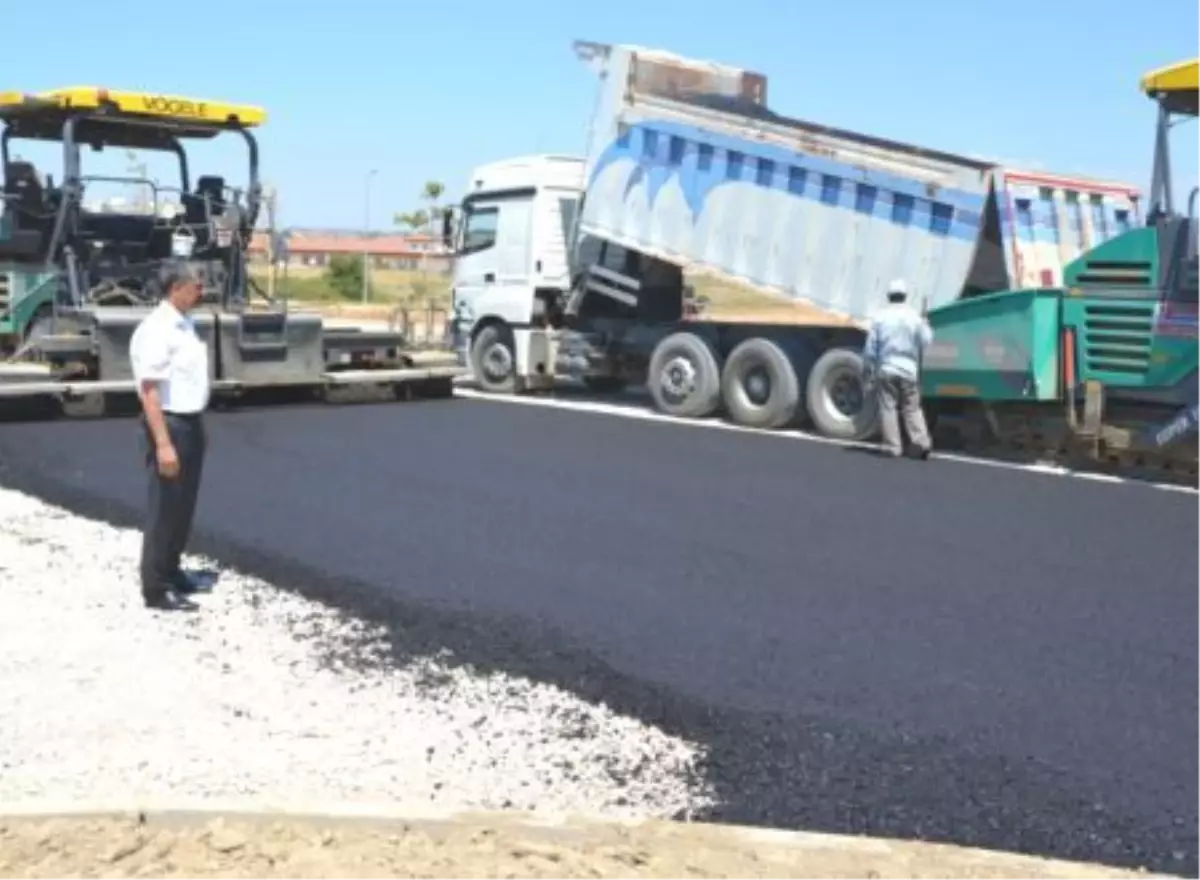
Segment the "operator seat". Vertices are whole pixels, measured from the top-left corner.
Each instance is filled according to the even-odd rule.
[[[183,221],[195,237],[195,245],[198,250],[206,249],[210,244],[212,236],[209,224],[211,217],[219,216],[225,210],[224,191],[224,178],[217,176],[203,176],[198,179],[194,192],[183,196],[184,217]]]
[[[30,163],[22,161],[11,161],[5,165],[4,194],[4,213],[8,221],[9,235],[7,240],[0,242],[0,253],[10,258],[29,259],[40,256],[55,217],[47,204],[45,193],[35,167]]]
[[[20,224],[28,228],[30,220],[41,220],[47,212],[46,207],[45,193],[35,167],[30,163],[22,161],[12,161],[5,166],[5,181],[4,188],[6,205],[21,218]]]
[[[185,213],[185,223],[193,226],[207,223],[210,214],[216,216],[222,214],[225,208],[224,189],[224,178],[217,176],[203,176],[198,179],[194,193],[182,196]],[[208,205],[207,211],[205,203],[207,199]]]
[[[202,176],[197,180],[196,193],[201,200],[208,199],[210,211],[213,216],[223,214],[226,206],[225,193],[225,181],[222,176]]]

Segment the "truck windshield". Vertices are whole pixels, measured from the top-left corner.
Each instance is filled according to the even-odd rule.
[[[468,206],[465,210],[463,227],[461,253],[471,253],[487,249],[495,242],[498,228],[499,211],[498,207],[480,207]]]

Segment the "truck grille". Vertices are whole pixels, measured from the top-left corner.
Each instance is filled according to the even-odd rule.
[[[1130,377],[1144,373],[1148,367],[1153,334],[1154,303],[1086,305],[1083,347],[1084,368],[1090,373],[1107,373]]]

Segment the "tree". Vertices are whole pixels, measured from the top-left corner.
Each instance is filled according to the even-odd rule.
[[[445,185],[438,181],[430,180],[425,183],[420,196],[420,200],[428,204],[428,209],[420,209],[409,212],[399,212],[394,215],[393,221],[396,225],[406,227],[413,233],[421,231],[431,232],[433,224],[440,222],[444,211],[439,205],[441,199],[445,192]]]
[[[435,223],[440,224],[443,212],[438,203],[445,192],[445,185],[439,181],[431,180],[426,182],[419,198],[428,204],[428,210],[422,209],[394,215],[394,224],[406,227],[410,234],[424,231],[432,235],[438,234],[433,228]],[[419,266],[420,272],[427,270],[427,255],[422,251]]]
[[[429,223],[429,215],[423,210],[415,210],[417,211],[396,214],[394,218],[394,224],[408,227],[410,232],[415,232],[424,227]]]
[[[414,211],[405,213],[399,213],[395,215],[394,222],[398,225],[407,227],[409,234],[415,233],[431,224],[429,215],[426,211],[419,209]],[[425,268],[425,255],[422,253],[419,267],[423,272]]]
[[[426,219],[427,224],[435,220],[440,218],[439,202],[445,191],[445,185],[438,181],[431,180],[425,183],[422,195],[422,199],[428,202],[430,207]]]
[[[325,273],[326,280],[330,287],[339,297],[349,300],[355,300],[361,298],[362,294],[363,274],[363,264],[362,257],[355,255],[339,254],[331,258]]]

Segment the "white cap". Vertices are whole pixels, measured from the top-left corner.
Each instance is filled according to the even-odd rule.
[[[904,279],[897,278],[891,281],[887,288],[887,295],[901,295],[907,297],[908,293],[908,288]]]

